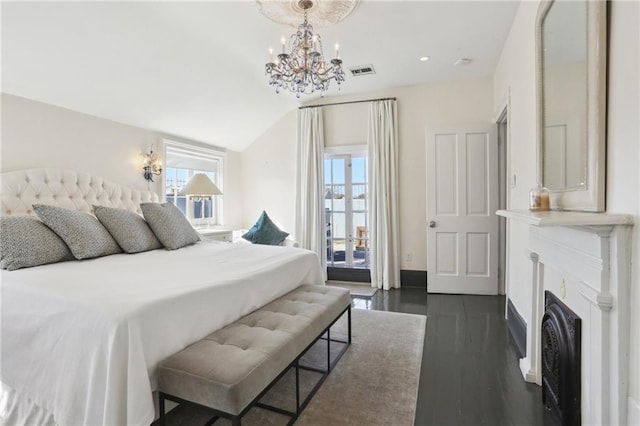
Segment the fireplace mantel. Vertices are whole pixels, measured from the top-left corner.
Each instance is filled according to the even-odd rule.
[[[584,424],[626,424],[627,417],[629,360],[628,356],[630,312],[629,307],[631,256],[630,236],[634,217],[626,214],[571,212],[560,211],[534,212],[523,210],[499,210],[497,214],[515,222],[528,225],[529,236],[527,245],[530,262],[530,298],[523,303],[529,303],[531,315],[524,315],[527,326],[527,345],[525,358],[519,361],[525,381],[541,384],[541,328],[544,311],[544,290],[550,290],[583,319],[582,359],[582,420]]]
[[[598,213],[563,211],[554,211],[534,212],[527,210],[498,210],[496,214],[504,217],[531,225],[540,227],[559,226],[602,226],[625,225],[633,225],[634,219],[632,215],[624,214]]]

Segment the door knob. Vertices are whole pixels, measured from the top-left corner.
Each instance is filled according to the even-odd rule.
[[[435,228],[436,226],[436,222],[434,221],[430,221],[429,223],[429,227],[431,228]]]

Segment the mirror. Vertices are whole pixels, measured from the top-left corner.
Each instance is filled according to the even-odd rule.
[[[579,1],[557,1],[552,5],[543,23],[542,42],[543,47],[542,60],[544,78],[542,84],[544,104],[543,114],[544,132],[543,185],[549,189],[557,190],[584,187],[586,180],[586,130],[587,100],[586,3]]]
[[[544,1],[540,4],[536,28],[538,84],[538,181],[550,190],[551,209],[590,211],[605,211],[605,125],[606,99],[605,94],[606,80],[606,1]]]

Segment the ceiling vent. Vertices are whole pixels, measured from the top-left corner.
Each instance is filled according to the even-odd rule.
[[[362,76],[364,75],[375,74],[375,70],[372,65],[361,65],[363,66],[359,66],[350,68],[350,71],[354,77]]]

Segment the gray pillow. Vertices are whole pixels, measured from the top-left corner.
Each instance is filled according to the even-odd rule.
[[[135,253],[162,248],[162,244],[158,240],[149,226],[141,216],[133,212],[122,209],[93,205],[94,214],[115,240],[122,249],[127,253]]]
[[[39,204],[33,205],[34,210],[40,219],[60,237],[68,245],[76,259],[84,259],[110,255],[123,252],[109,233],[94,216],[82,212],[49,205]]]
[[[170,203],[141,203],[140,207],[147,222],[160,242],[169,250],[177,249],[200,241],[200,237],[197,231],[191,225],[179,209],[174,205]]]
[[[17,216],[13,217],[0,217],[0,269],[14,270],[75,259],[69,249],[62,239],[40,221],[32,217],[26,216]]]

